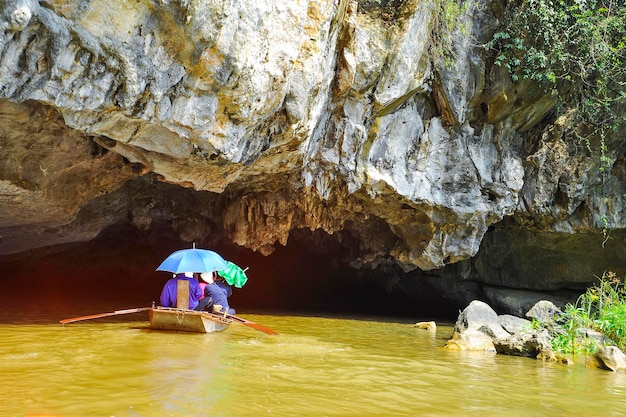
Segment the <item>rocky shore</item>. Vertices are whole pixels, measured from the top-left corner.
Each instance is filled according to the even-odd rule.
[[[485,302],[474,300],[460,313],[454,327],[453,335],[443,348],[448,350],[467,351],[480,351],[535,358],[540,360],[573,364],[575,355],[566,355],[554,349],[552,345],[552,338],[557,334],[565,332],[561,325],[562,311],[550,301],[544,300],[539,301],[525,314],[526,318],[505,314],[499,315]],[[594,355],[582,355],[587,366],[614,371],[626,370],[626,355],[607,338],[592,329],[581,329],[582,337],[596,340],[598,347]]]

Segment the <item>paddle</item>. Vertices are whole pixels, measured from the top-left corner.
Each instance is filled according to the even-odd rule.
[[[215,313],[219,315],[223,315],[232,319],[242,324],[247,326],[258,330],[271,335],[275,335],[279,333],[278,332],[263,326],[259,324],[231,314]]]
[[[129,314],[135,313],[152,309],[152,307],[144,307],[140,308],[135,308],[122,310],[118,310],[113,312],[102,313],[90,315],[71,318],[60,320],[60,324],[66,324],[78,321],[86,320],[118,315]]]

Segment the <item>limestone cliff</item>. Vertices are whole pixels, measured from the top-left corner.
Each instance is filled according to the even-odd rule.
[[[567,139],[567,117],[554,119],[554,99],[526,81],[513,82],[480,46],[489,40],[498,24],[500,1],[470,0],[458,18],[447,59],[443,59],[433,43],[440,3],[432,1],[140,0],[1,0],[0,13],[0,254],[12,256],[39,247],[89,240],[125,218],[140,232],[165,223],[184,241],[203,241],[218,235],[268,256],[298,229],[321,230],[351,250],[340,262],[358,269],[384,268],[391,285],[416,294],[425,280],[443,294],[460,299],[487,296],[515,310],[502,288],[549,291],[578,288],[606,268],[626,273],[626,254],[622,247],[624,179],[626,172],[623,131],[607,147],[613,170],[601,173],[597,161]],[[602,231],[611,229],[611,238],[604,247]],[[172,184],[199,193],[191,197]],[[179,203],[193,197],[194,205]]]

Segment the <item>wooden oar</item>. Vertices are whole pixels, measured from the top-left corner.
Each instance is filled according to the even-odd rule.
[[[231,318],[235,321],[247,326],[258,330],[271,335],[275,335],[279,333],[278,332],[246,319],[233,315],[229,314],[217,313],[216,314],[225,316]]]
[[[61,324],[66,324],[74,322],[105,317],[118,315],[129,314],[135,313],[152,309],[152,307],[143,307],[141,308],[135,308],[122,310],[118,310],[113,312],[102,313],[90,315],[71,318],[65,319],[60,321]]]

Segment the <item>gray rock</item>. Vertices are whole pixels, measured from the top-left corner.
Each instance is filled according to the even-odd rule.
[[[499,315],[498,320],[501,326],[508,332],[512,334],[520,333],[526,331],[530,330],[531,321],[515,316],[506,314],[504,315]]]
[[[618,348],[614,346],[601,346],[595,356],[595,358],[599,361],[601,365],[608,369],[612,371],[616,371],[626,369],[626,355]]]
[[[498,321],[498,314],[487,304],[478,300],[474,300],[460,313],[455,324],[455,331],[461,332],[470,327],[479,325],[483,323],[494,323]]]
[[[544,300],[540,300],[526,313],[526,317],[537,320],[541,323],[549,324],[553,323],[558,316],[563,312],[550,301]]]
[[[465,351],[474,351],[497,352],[490,336],[481,331],[473,329],[469,329],[461,333],[457,333],[453,334],[452,338],[448,341],[444,347],[446,350]]]
[[[429,321],[427,322],[419,322],[415,323],[412,327],[422,330],[432,331],[436,331],[437,327],[435,321]]]
[[[543,357],[547,357],[551,356],[552,349],[550,341],[550,334],[545,330],[531,330],[514,334],[505,338],[496,339],[493,341],[495,349],[498,353],[510,355],[531,357],[536,358],[540,355]]]
[[[497,313],[488,305],[482,301],[474,300],[460,313],[455,325],[452,337],[446,346],[448,349],[467,350],[478,350],[495,351],[492,341],[499,338],[509,337],[509,333],[500,325]]]

